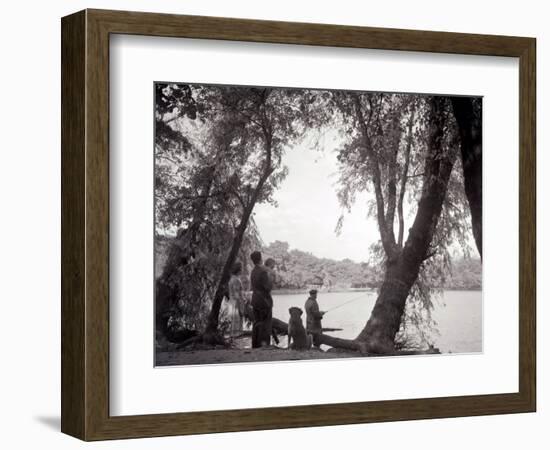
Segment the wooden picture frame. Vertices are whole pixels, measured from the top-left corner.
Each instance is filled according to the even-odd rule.
[[[536,214],[535,108],[536,40],[531,38],[296,23],[99,10],[86,10],[62,18],[62,376],[62,432],[86,440],[94,440],[254,430],[465,416],[536,411]],[[514,393],[281,407],[253,409],[126,416],[109,416],[109,36],[116,33],[140,35],[392,50],[512,57],[519,58],[519,156],[520,178],[519,201],[519,391]]]

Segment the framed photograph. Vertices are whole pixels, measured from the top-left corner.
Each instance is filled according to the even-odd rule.
[[[97,10],[87,10],[62,18],[62,432],[87,440],[175,435],[525,412],[536,409],[535,39],[527,38]]]

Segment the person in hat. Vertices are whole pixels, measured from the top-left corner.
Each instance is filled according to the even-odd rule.
[[[317,300],[317,289],[313,289],[309,291],[309,297],[305,303],[306,319],[306,331],[313,335],[313,345],[318,348],[320,348],[319,335],[322,331],[322,325],[321,321],[325,313],[324,311],[320,311],[319,306]]]

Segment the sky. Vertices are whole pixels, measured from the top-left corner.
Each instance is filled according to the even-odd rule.
[[[335,148],[338,138],[327,136],[321,150],[314,150],[307,142],[287,150],[283,160],[289,171],[287,176],[273,196],[278,203],[277,207],[267,204],[256,205],[253,216],[265,245],[277,240],[289,242],[290,248],[310,252],[316,256],[340,260],[348,258],[357,262],[369,261],[369,246],[379,240],[377,224],[375,220],[367,217],[366,194],[359,198],[351,212],[346,214],[343,227],[339,236],[335,231],[336,225],[342,211],[336,195],[337,163]]]

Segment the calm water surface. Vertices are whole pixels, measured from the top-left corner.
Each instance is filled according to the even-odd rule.
[[[482,352],[482,291],[445,291],[434,302],[433,318],[438,323],[438,329],[431,337],[434,345],[443,353],[451,352],[456,353]],[[326,311],[355,298],[357,299],[332,311],[327,312],[323,320],[323,327],[342,328],[342,331],[328,333],[332,336],[346,338],[355,338],[360,332],[369,318],[376,299],[376,292],[319,292],[318,299],[320,309]],[[303,309],[308,294],[276,294],[272,296],[274,300],[273,316],[288,322],[288,308],[295,305]],[[280,345],[286,345],[285,339]],[[305,326],[305,311],[303,317]]]

